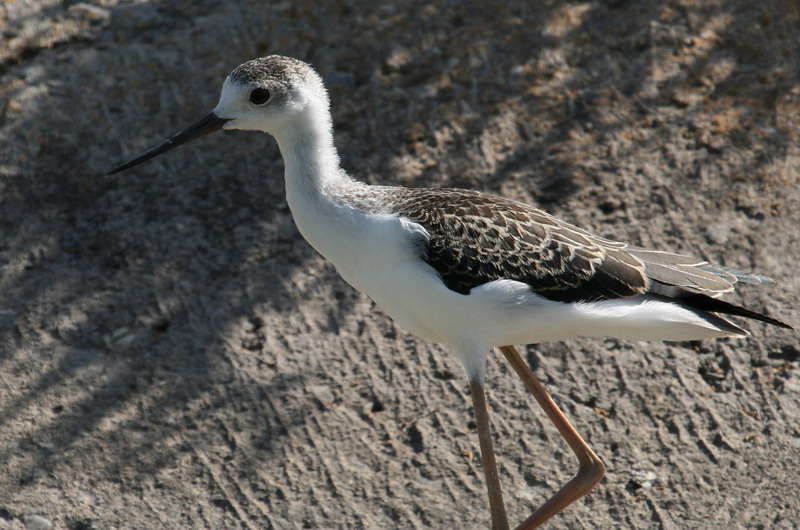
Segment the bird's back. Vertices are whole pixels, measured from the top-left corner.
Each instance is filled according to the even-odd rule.
[[[704,260],[681,254],[638,248],[597,236],[528,205],[486,193],[456,189],[422,189],[395,187],[365,187],[361,196],[353,194],[360,209],[397,215],[421,226],[427,235],[419,246],[421,259],[434,269],[449,290],[468,296],[474,288],[499,280],[511,280],[525,284],[534,293],[550,301],[573,303],[587,303],[627,299],[646,295],[658,300],[677,303],[702,312],[724,313],[757,320],[789,329],[789,326],[775,319],[721,300],[719,296],[732,290],[739,283],[766,285],[774,283],[767,277],[709,263]]]

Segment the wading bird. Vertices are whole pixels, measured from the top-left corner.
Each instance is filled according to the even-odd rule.
[[[308,64],[287,57],[271,56],[243,63],[225,79],[218,105],[209,115],[109,174],[123,171],[193,139],[224,128],[266,132],[276,139],[285,163],[286,197],[299,231],[316,250],[335,265],[344,280],[367,295],[403,327],[422,338],[447,344],[458,354],[469,379],[494,529],[509,528],[494,455],[484,388],[486,356],[493,346],[499,348],[578,458],[579,473],[518,527],[535,528],[589,492],[605,473],[604,465],[568,421],[512,345],[557,341],[579,336],[681,341],[745,335],[749,334],[720,314],[748,318],[791,329],[778,320],[721,300],[719,296],[734,289],[736,283],[771,284],[769,278],[707,263],[694,257],[634,247],[593,235],[531,206],[492,195],[460,189],[421,189],[370,185],[354,180],[341,168],[334,142],[328,94],[319,75]]]

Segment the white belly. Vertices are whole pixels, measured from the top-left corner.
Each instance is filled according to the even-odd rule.
[[[356,212],[347,217],[347,227],[334,222],[314,224],[311,231],[305,230],[302,221],[297,224],[312,245],[336,266],[343,278],[354,287],[368,295],[403,328],[424,339],[448,344],[456,350],[470,375],[481,374],[486,353],[493,346],[557,341],[578,336],[611,337],[636,340],[689,340],[730,336],[732,331],[721,329],[705,314],[648,296],[598,302],[576,303],[555,302],[533,293],[526,284],[511,280],[498,280],[476,287],[466,296],[447,289],[437,272],[420,259],[412,241],[426,232],[422,227],[391,215],[375,215]]]

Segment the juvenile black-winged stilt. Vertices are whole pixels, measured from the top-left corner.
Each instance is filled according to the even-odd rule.
[[[770,279],[677,254],[637,248],[599,237],[525,204],[479,192],[454,189],[418,189],[368,185],[354,180],[341,168],[334,144],[328,94],[320,77],[309,65],[289,57],[269,56],[239,65],[224,82],[220,100],[210,115],[108,174],[118,173],[202,135],[222,129],[256,130],[274,135],[284,159],[287,200],[299,230],[309,243],[336,266],[345,281],[368,295],[404,328],[427,340],[448,344],[458,353],[469,378],[494,529],[508,528],[493,448],[484,391],[486,357],[492,346],[499,348],[579,459],[579,473],[518,527],[535,528],[590,491],[604,475],[604,465],[567,420],[512,345],[556,341],[578,336],[609,337],[636,340],[689,340],[748,335],[746,331],[719,314],[749,318],[792,330],[786,323],[718,299],[738,283],[772,284]]]

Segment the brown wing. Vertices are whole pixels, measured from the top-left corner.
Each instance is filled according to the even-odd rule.
[[[628,297],[647,292],[650,283],[644,272],[644,264],[625,250],[625,245],[600,238],[529,206],[495,196],[463,190],[421,190],[406,190],[412,193],[395,203],[393,210],[426,228],[430,236],[426,243],[424,258],[441,275],[444,282],[450,289],[466,295],[474,287],[499,279],[511,279],[529,284],[532,290],[550,299],[568,302]]]
[[[449,189],[415,189],[395,188],[392,211],[423,226],[429,233],[421,257],[438,272],[447,287],[462,294],[468,294],[472,288],[499,279],[509,279],[527,283],[534,292],[551,300],[566,302],[595,301],[629,297],[647,293],[675,300],[700,310],[731,314],[759,320],[783,327],[790,327],[782,322],[717,299],[723,293],[732,291],[735,283],[772,284],[769,278],[711,264],[690,256],[630,247],[625,244],[596,236],[527,205],[499,197],[472,191]]]

